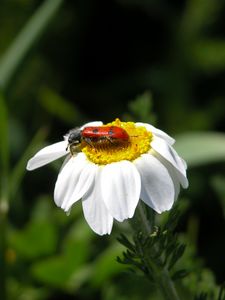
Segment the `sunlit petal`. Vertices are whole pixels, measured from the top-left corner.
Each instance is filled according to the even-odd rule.
[[[89,191],[84,196],[82,200],[82,203],[84,215],[87,222],[94,232],[95,232],[100,235],[106,234],[110,234],[112,229],[113,221],[113,217],[110,215],[108,210],[103,200],[103,198],[101,186],[101,169],[99,169],[95,174],[95,179],[94,183]]]
[[[139,123],[141,122],[135,124],[138,126],[144,126],[147,130],[151,132],[156,136],[161,138],[165,140],[168,144],[173,145],[175,143],[175,139],[174,139],[168,135],[168,134],[161,130],[157,128],[152,125],[145,123]]]
[[[135,209],[139,200],[141,185],[140,176],[137,170],[134,165],[130,162],[126,161],[119,161],[121,162],[112,163],[105,166],[102,171],[101,185],[104,201],[111,215],[117,220],[122,221],[133,216]]]
[[[46,147],[37,152],[28,162],[27,165],[27,170],[33,170],[37,168],[41,167],[61,157],[66,155],[68,152],[67,147],[67,143],[66,141],[63,141],[56,143]]]
[[[176,151],[162,139],[160,138],[155,138],[151,143],[151,147],[159,154],[165,159],[173,165],[179,173],[180,175],[180,181],[183,187],[186,188],[188,187],[188,181],[186,175],[186,164],[184,164],[184,160],[180,158]]]
[[[65,165],[62,169],[58,176],[55,187],[54,196],[55,203],[59,206],[66,211],[69,211],[73,204],[77,201],[82,198],[82,197],[88,190],[93,183],[94,179],[94,174],[93,165],[95,170],[97,167],[87,161],[85,156],[82,152],[75,157],[72,157]]]
[[[153,208],[156,212],[161,213],[164,211],[168,210],[172,207],[174,200],[175,194],[174,185],[172,180],[168,171],[165,167],[158,159],[151,155],[145,154],[140,158],[139,158],[134,162],[140,173],[142,183],[141,190],[141,199],[149,206]]]
[[[180,185],[187,184],[188,186],[188,182],[187,178],[186,181],[184,178],[177,170],[173,165],[160,155],[157,153],[154,154],[154,155],[167,169],[173,181],[175,190],[175,200],[177,200],[180,190]]]

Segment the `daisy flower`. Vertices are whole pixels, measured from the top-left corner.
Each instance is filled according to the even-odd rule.
[[[184,188],[188,188],[188,181],[186,175],[186,163],[177,153],[172,146],[176,141],[164,132],[149,124],[144,123],[122,122],[118,119],[105,125],[101,122],[92,122],[84,125],[78,130],[72,131],[64,137],[64,140],[41,149],[28,161],[27,170],[33,170],[49,163],[61,157],[67,156],[60,171],[55,185],[54,198],[56,205],[62,208],[65,212],[69,212],[72,206],[81,199],[85,219],[94,232],[100,235],[111,233],[114,218],[120,222],[133,216],[137,205],[140,199],[158,213],[169,210],[178,196],[180,189],[180,185]],[[108,130],[111,125],[113,129],[103,137],[98,133],[96,138],[90,135],[86,138],[84,134],[90,126],[94,126],[93,132]],[[78,132],[78,140],[74,138]],[[113,131],[117,131],[114,138]]]

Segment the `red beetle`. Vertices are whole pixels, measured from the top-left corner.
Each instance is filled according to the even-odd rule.
[[[129,135],[127,133],[123,128],[115,126],[106,126],[98,127],[95,126],[91,127],[86,127],[81,131],[81,135],[83,139],[90,139],[91,141],[108,140],[112,142],[115,140],[126,141],[129,139]]]
[[[69,145],[67,146],[74,146],[79,144],[83,141],[91,145],[98,144],[104,142],[118,143],[119,142],[126,142],[130,139],[128,134],[123,128],[115,126],[89,126],[82,129],[78,128],[76,129],[72,129],[69,133],[68,141]]]

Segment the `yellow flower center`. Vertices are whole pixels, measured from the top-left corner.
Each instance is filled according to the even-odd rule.
[[[129,140],[118,140],[111,141],[106,139],[102,142],[96,141],[88,145],[84,140],[81,145],[81,151],[86,154],[87,158],[92,162],[99,165],[105,165],[113,162],[117,162],[123,160],[127,160],[132,161],[139,157],[140,155],[149,151],[150,149],[150,144],[152,137],[152,133],[148,131],[145,127],[139,126],[135,126],[135,122],[121,122],[118,118],[117,120],[102,126],[116,126],[122,128],[126,131],[129,136]]]

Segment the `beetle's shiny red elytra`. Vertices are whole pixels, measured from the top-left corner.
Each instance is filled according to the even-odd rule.
[[[123,128],[115,126],[87,126],[82,129],[80,128],[76,128],[71,130],[68,135],[68,146],[70,149],[71,153],[75,152],[76,151],[76,147],[84,141],[85,142],[90,145],[95,147],[96,146],[100,144],[109,142],[113,144],[123,143],[128,142],[129,138],[128,134]]]
[[[81,132],[81,136],[84,140],[86,138],[97,141],[100,140],[107,139],[112,141],[115,140],[128,141],[129,137],[128,133],[122,128],[121,127],[113,126],[88,126],[90,127],[85,127]]]

